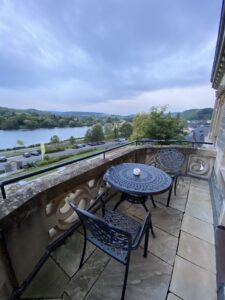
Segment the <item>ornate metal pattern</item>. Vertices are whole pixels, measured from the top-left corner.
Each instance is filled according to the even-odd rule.
[[[184,154],[177,150],[172,148],[168,149],[162,149],[157,152],[155,159],[155,166],[169,173],[176,174],[181,172],[183,163],[184,163],[185,158]]]
[[[107,210],[105,212],[104,219],[106,222],[107,223],[120,228],[127,232],[131,234],[132,240],[132,245],[135,241],[137,236],[141,229],[141,224],[136,221],[135,220],[130,218],[125,215],[122,214],[117,211],[113,211]]]
[[[122,262],[126,263],[130,243],[128,235],[123,234],[120,230],[121,229],[129,229],[133,234],[133,239],[135,239],[141,227],[141,226],[138,222],[138,229],[135,220],[133,225],[130,218],[116,212],[116,213],[112,212],[112,214],[106,211],[107,213],[104,221],[90,214],[82,212],[78,210],[76,210],[82,222],[85,227],[86,233],[86,238],[97,246]],[[109,225],[115,225],[119,223],[119,219],[123,220],[121,221],[119,229],[115,228],[110,227],[107,223],[109,222]],[[135,232],[135,229],[139,230]],[[115,218],[113,217],[115,213]]]
[[[171,185],[172,181],[169,175],[162,171],[154,167],[143,164],[126,163],[117,165],[110,168],[107,172],[105,177],[107,181],[112,187],[124,192],[136,195],[145,195],[159,193],[168,189]],[[138,167],[141,171],[141,175],[137,176],[133,174],[133,169]]]

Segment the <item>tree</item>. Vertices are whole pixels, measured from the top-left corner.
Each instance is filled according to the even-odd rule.
[[[85,141],[90,142],[95,142],[102,141],[104,138],[103,128],[101,124],[97,123],[87,130],[85,137]]]
[[[69,140],[71,145],[74,145],[76,141],[75,137],[73,136],[71,136]]]
[[[120,133],[121,137],[129,138],[131,135],[133,131],[132,125],[128,122],[126,122],[122,124],[120,128]]]
[[[170,113],[166,114],[166,107],[152,107],[149,113],[139,113],[135,118],[132,124],[133,126],[133,133],[132,138],[135,139],[145,138],[160,139],[176,139],[180,138],[181,134],[183,134],[184,126],[184,122],[179,116],[173,117]]]
[[[104,127],[104,133],[106,138],[108,139],[112,139],[113,137],[113,124],[109,123],[106,123]]]
[[[119,131],[117,127],[116,126],[113,130],[113,136],[115,139],[119,137]]]
[[[24,145],[25,145],[23,140],[19,139],[16,141],[16,145],[19,147],[24,147]]]
[[[56,135],[52,136],[50,139],[51,143],[59,143],[60,140],[58,136]]]

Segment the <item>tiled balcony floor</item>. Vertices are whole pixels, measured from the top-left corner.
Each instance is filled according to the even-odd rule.
[[[216,299],[216,277],[213,220],[211,203],[208,182],[191,178],[182,178],[179,182],[177,196],[172,196],[170,207],[165,206],[167,194],[156,196],[157,208],[151,208],[153,225],[157,238],[150,238],[148,258],[143,258],[143,247],[132,252],[126,295],[126,299],[133,300],[145,300],[150,299],[157,300],[173,300],[177,299],[192,300],[198,299],[211,300]],[[82,243],[82,232],[77,231],[60,247],[54,252],[21,297],[21,299],[45,299],[84,300],[120,299],[124,272],[124,266],[120,264],[89,244],[86,262],[81,270],[77,271],[81,253]],[[139,219],[143,219],[145,213],[143,207],[124,203],[118,208]],[[112,205],[117,199],[113,199],[106,205]]]

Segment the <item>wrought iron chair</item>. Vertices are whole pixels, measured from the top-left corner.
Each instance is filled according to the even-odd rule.
[[[87,211],[76,207],[71,201],[70,205],[75,211],[79,217],[84,230],[84,241],[82,254],[80,262],[79,269],[82,267],[85,255],[86,247],[86,240],[87,240],[106,253],[118,261],[126,266],[125,271],[121,300],[123,300],[125,296],[126,287],[129,268],[130,256],[131,250],[137,249],[144,235],[145,235],[144,250],[144,257],[147,257],[147,253],[149,236],[149,228],[153,236],[155,236],[152,225],[150,211],[146,215],[143,224],[141,224],[132,218],[117,211],[105,210],[105,202],[102,197],[99,197],[102,203],[103,218],[102,219]]]
[[[153,161],[154,166],[161,169],[167,173],[172,177],[174,183],[171,188],[172,191],[173,185],[174,187],[174,193],[176,197],[176,194],[178,177],[182,175],[183,175],[182,170],[182,166],[184,162],[185,158],[184,154],[176,149],[174,148],[169,148],[167,149],[160,149],[157,153],[155,159],[154,163]],[[167,202],[167,206],[169,206],[170,198],[171,191],[170,191],[169,196]]]

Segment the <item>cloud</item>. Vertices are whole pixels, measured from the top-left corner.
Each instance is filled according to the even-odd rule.
[[[145,92],[138,95],[134,97],[127,99],[117,99],[109,100],[107,103],[103,102],[99,103],[98,106],[99,111],[106,111],[104,112],[115,114],[119,112],[123,115],[132,114],[139,112],[145,112],[149,111],[152,106],[168,106],[168,110],[172,112],[180,112],[192,108],[198,108],[213,107],[214,103],[214,91],[207,85],[202,86],[192,87],[177,88],[173,88],[161,90]],[[95,105],[89,105],[84,108],[88,110],[95,111]]]
[[[188,0],[184,1],[176,0],[169,1],[127,0],[122,1],[114,0],[102,1],[96,0],[70,0],[62,2],[51,0],[20,0],[3,0],[0,9],[0,105],[9,105],[9,100],[17,107],[32,107],[46,109],[81,110],[110,111],[109,105],[115,110],[120,100],[121,108],[127,106],[127,110],[138,110],[140,106],[134,101],[146,94],[157,96],[160,101],[164,101],[158,95],[166,95],[171,102],[176,97],[181,96],[172,91],[202,91],[202,95],[193,96],[196,100],[204,98],[207,84],[209,89],[209,81],[215,47],[220,7],[219,0],[213,2],[209,0],[200,1]],[[182,107],[198,106],[197,102],[192,103],[190,99]],[[205,104],[210,105],[211,97]],[[166,91],[172,92],[171,97]]]

